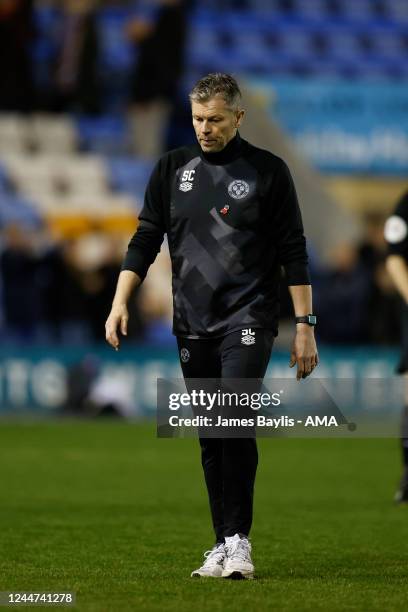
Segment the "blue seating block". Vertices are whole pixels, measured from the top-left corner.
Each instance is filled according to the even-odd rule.
[[[0,194],[10,193],[12,190],[12,185],[10,179],[8,175],[5,167],[0,163]]]
[[[0,193],[0,227],[10,224],[18,224],[30,228],[39,228],[42,224],[42,220],[34,205],[26,199],[19,196],[16,196]]]
[[[126,121],[123,116],[104,115],[99,117],[81,116],[76,119],[76,122],[81,150],[108,155],[119,154],[128,154],[131,149],[131,141]]]
[[[98,28],[101,44],[101,64],[103,69],[111,71],[115,73],[129,70],[134,62],[134,52],[133,47],[127,39],[125,33],[125,27],[130,15],[129,11],[125,8],[117,7],[114,9],[104,9],[100,11],[98,19]]]
[[[107,163],[111,187],[115,190],[135,196],[140,200],[143,200],[145,189],[147,184],[153,167],[152,163],[131,158],[122,157],[124,158],[115,158],[107,159]]]

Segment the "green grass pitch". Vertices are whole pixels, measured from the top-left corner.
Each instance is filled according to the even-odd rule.
[[[182,612],[257,610],[398,611],[408,608],[408,507],[397,507],[391,502],[399,474],[399,451],[397,440],[338,440],[263,439],[259,441],[260,460],[256,489],[254,526],[251,534],[257,580],[240,582],[217,579],[190,579],[190,572],[200,564],[203,551],[211,547],[213,538],[196,439],[157,440],[153,424],[132,425],[119,422],[62,422],[15,424],[0,423],[0,591],[76,591],[76,610],[103,612],[139,611]]]

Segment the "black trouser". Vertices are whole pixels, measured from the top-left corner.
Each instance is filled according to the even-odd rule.
[[[236,533],[248,535],[252,524],[254,487],[258,458],[256,438],[208,438],[200,437],[201,457],[209,499],[213,525],[217,542],[223,542],[225,536],[232,536]],[[231,333],[224,337],[210,340],[177,338],[181,365],[184,378],[240,378],[263,379],[268,365],[274,338],[273,334],[270,330],[255,329],[254,343],[246,343],[247,336],[241,330]]]
[[[401,444],[404,472],[401,484],[401,488],[408,488],[408,381],[404,380],[404,389],[405,405],[403,408],[401,418]],[[402,351],[399,363],[396,370],[398,374],[403,374],[406,378],[408,374],[408,306],[404,303],[402,306]]]

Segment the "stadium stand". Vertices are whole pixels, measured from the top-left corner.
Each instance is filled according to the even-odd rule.
[[[0,116],[0,153],[23,153],[29,147],[28,136],[27,132],[25,128],[26,124],[25,120],[17,115],[7,114]]]
[[[102,94],[102,114],[50,114],[48,90],[51,84],[57,45],[59,10],[57,2],[36,2],[34,15],[36,35],[32,44],[32,56],[38,111],[30,115],[0,114],[0,228],[15,223],[28,228],[38,228],[43,221],[54,234],[71,239],[96,228],[126,238],[133,232],[153,162],[133,157],[131,136],[126,115],[129,99],[129,79],[134,61],[134,50],[125,35],[125,26],[132,12],[132,3],[104,3],[98,11],[97,24],[100,42],[99,66]],[[186,101],[186,93],[192,82],[204,73],[216,70],[229,71],[241,77],[259,77],[271,83],[279,78],[301,77],[305,81],[366,83],[379,79],[390,91],[408,77],[408,4],[405,0],[235,0],[196,0],[189,16],[190,26],[186,51],[187,69],[179,99]],[[177,118],[171,126],[172,133],[191,139],[191,128],[185,125],[189,110],[181,105],[177,112],[184,115],[184,123]],[[324,208],[325,199],[309,188],[318,184],[307,168],[302,182],[299,171],[296,178]],[[289,125],[277,116],[272,101],[265,114],[264,121],[278,121],[290,134]],[[337,189],[345,201],[343,184],[340,179],[332,188],[333,194]],[[352,204],[355,210],[364,199],[366,186],[362,184],[358,202]],[[296,165],[284,148],[282,154],[295,169]],[[267,133],[260,124],[260,133]],[[150,298],[147,310],[152,311]],[[328,96],[327,108],[333,98]]]
[[[110,184],[113,190],[125,193],[131,194],[136,197],[139,201],[142,201],[145,188],[152,169],[152,163],[128,158],[119,158],[108,158],[107,163],[110,176]]]
[[[77,133],[72,119],[67,116],[52,116],[40,114],[33,117],[29,124],[31,131],[31,145],[35,150],[45,154],[66,154],[74,152],[77,147]]]
[[[218,68],[240,72],[250,71],[265,75],[290,74],[367,77],[380,76],[392,79],[408,74],[408,4],[401,0],[270,0],[253,0],[245,2],[197,1],[190,20],[190,34],[186,52],[190,70],[194,75]],[[129,7],[116,5],[103,8],[99,11],[98,26],[101,42],[100,73],[105,84],[105,107],[111,110],[123,109],[133,57],[132,49],[124,34],[124,28],[131,11]],[[46,67],[52,60],[54,46],[53,31],[57,17],[57,11],[47,6],[37,6],[36,21],[39,33],[33,52],[38,80],[45,81]]]
[[[88,226],[82,222],[84,217],[94,220],[104,219],[113,230],[120,228],[126,233],[133,229],[151,165],[143,161],[127,158],[112,158],[92,152],[99,147],[94,147],[88,131],[88,147],[83,147],[84,137],[84,124],[69,117],[48,116],[42,114],[29,117],[13,116],[0,117],[0,200],[2,225],[23,219],[31,223],[34,218],[37,222],[41,215],[52,227],[67,228],[70,234],[75,225],[80,232]],[[102,123],[102,136],[106,136],[106,124],[118,125],[114,119]],[[101,148],[104,154],[112,152],[108,142],[107,148]],[[109,128],[110,142],[115,141]],[[96,140],[100,141],[100,133],[96,131]],[[87,148],[89,152],[82,152],[80,148]],[[79,223],[73,224],[75,216]]]
[[[402,0],[244,0],[205,1],[196,0],[190,18],[190,33],[187,47],[188,73],[186,84],[205,71],[217,69],[243,74],[272,76],[281,75],[370,78],[379,76],[391,80],[408,76],[408,5]],[[97,116],[54,116],[39,114],[26,118],[10,115],[0,117],[0,155],[3,162],[3,176],[0,180],[0,190],[12,184],[19,194],[43,202],[37,207],[45,209],[44,202],[60,196],[66,202],[92,196],[109,201],[109,194],[127,195],[133,198],[133,211],[138,208],[152,165],[130,157],[131,145],[129,132],[123,112],[126,108],[128,79],[133,60],[133,50],[123,31],[132,11],[132,5],[106,3],[98,12],[98,28],[101,42],[100,73],[104,84],[104,114]],[[39,90],[47,84],[56,46],[56,36],[59,14],[57,4],[37,3],[35,7],[35,26],[37,35],[33,44],[34,72]],[[9,172],[9,180],[5,179],[4,172]],[[64,156],[60,161],[51,157]]]
[[[81,116],[76,119],[76,127],[78,132],[79,144],[79,148],[84,151],[99,153],[105,155],[126,155],[131,151],[132,145],[124,116],[104,115],[99,117]]]
[[[33,203],[26,199],[19,196],[15,196],[10,194],[5,194],[0,192],[0,229],[5,226],[9,225],[16,224],[27,229],[35,229],[41,227],[42,221],[42,217],[36,209]]]
[[[401,0],[248,0],[201,1],[197,0],[191,13],[189,41],[187,46],[188,74],[185,85],[204,72],[217,69],[243,74],[272,76],[281,75],[370,78],[379,76],[391,80],[408,75],[408,5]],[[138,209],[152,165],[131,157],[131,143],[125,115],[121,112],[126,109],[128,80],[133,60],[133,51],[123,32],[132,10],[131,5],[107,4],[98,11],[98,26],[101,44],[100,61],[100,74],[105,85],[104,114],[97,116],[55,116],[39,113],[29,118],[13,115],[0,116],[0,158],[3,164],[0,186],[2,193],[13,187],[18,194],[29,198],[39,210],[58,207],[58,198],[64,201],[64,210],[70,201],[78,211],[80,201],[98,199],[108,205],[109,197],[129,196],[132,212]],[[55,51],[59,10],[55,4],[37,3],[35,9],[36,38],[33,44],[33,59],[38,89],[46,86]]]

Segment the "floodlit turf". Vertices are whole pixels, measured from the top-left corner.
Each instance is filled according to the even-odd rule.
[[[257,580],[245,582],[216,579],[190,579],[190,572],[201,563],[201,555],[213,542],[196,440],[156,440],[153,426],[106,422],[60,423],[20,425],[0,423],[0,590],[77,591],[77,611],[122,611],[199,612],[251,610],[398,611],[408,608],[408,507],[395,507],[392,502],[399,469],[397,440],[259,440],[260,462],[256,491],[255,521],[252,536]]]

